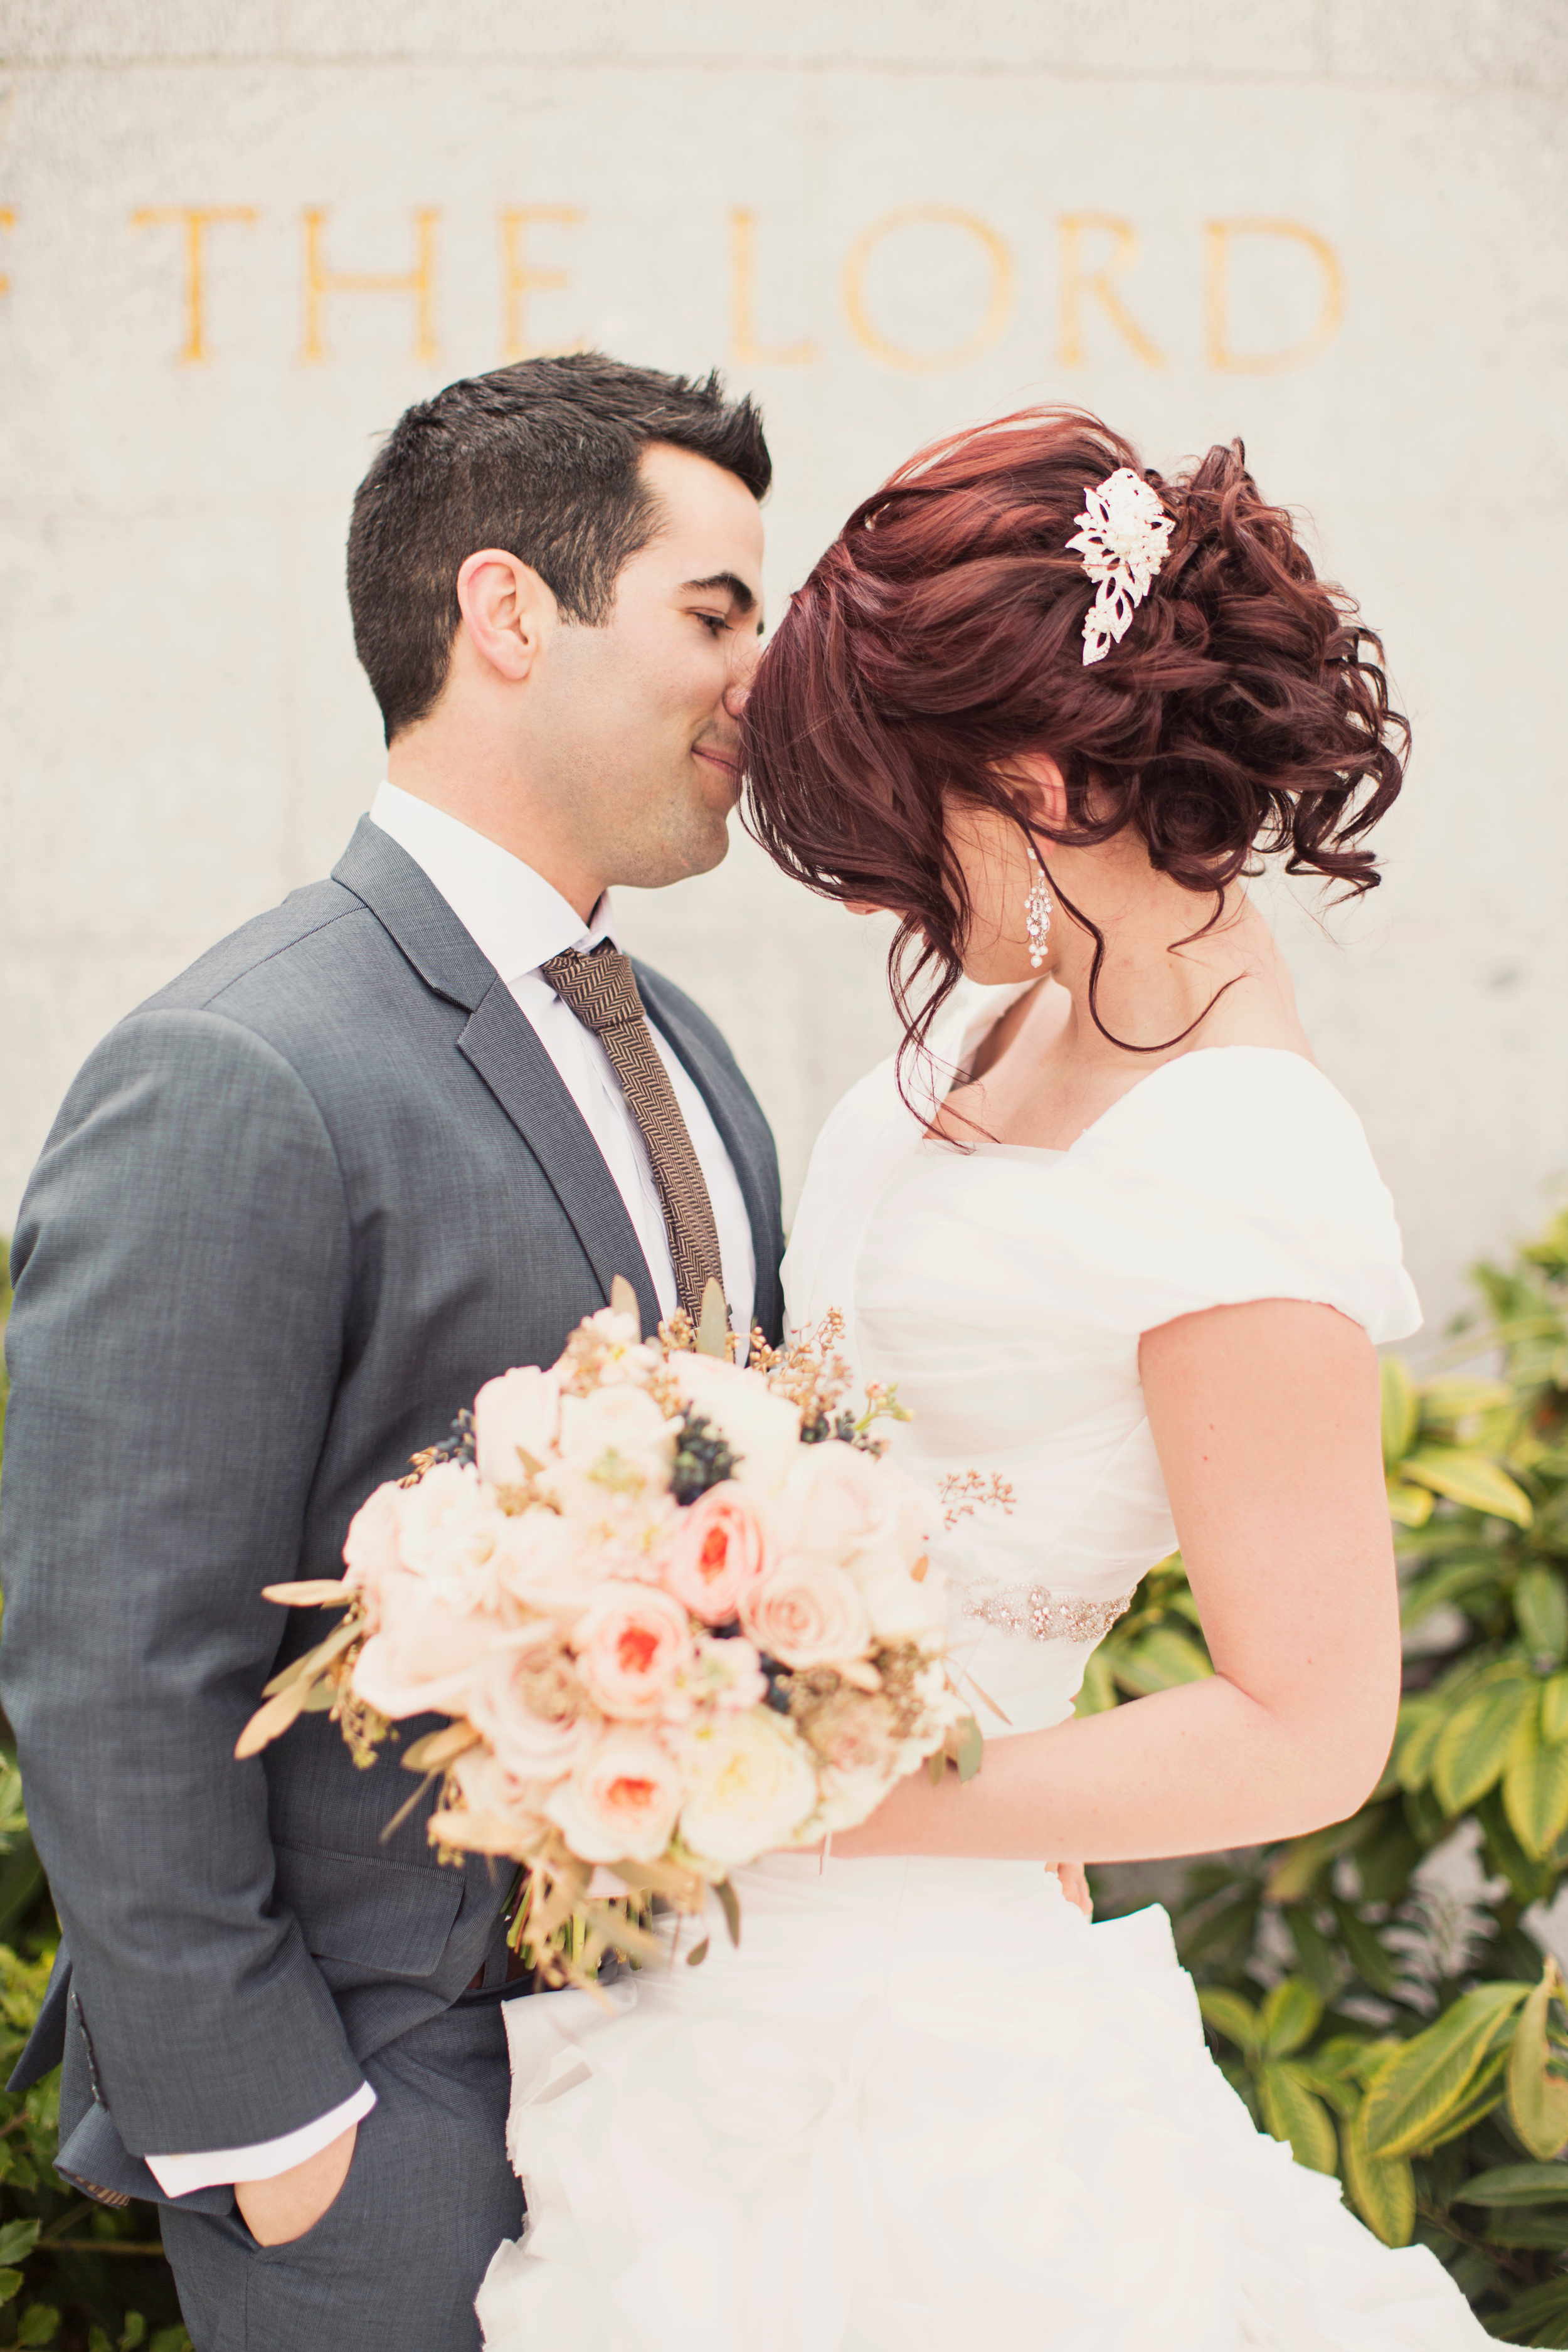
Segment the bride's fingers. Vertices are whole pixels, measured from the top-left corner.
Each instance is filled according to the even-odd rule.
[[[1084,1869],[1079,1864],[1061,1863],[1048,1867],[1054,1869],[1064,1894],[1087,1917],[1093,1918],[1092,1897]]]

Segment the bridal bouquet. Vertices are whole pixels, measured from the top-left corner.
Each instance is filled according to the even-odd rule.
[[[630,1285],[616,1283],[612,1306],[581,1323],[554,1367],[514,1369],[485,1385],[447,1441],[416,1456],[410,1476],[377,1488],[350,1524],[343,1580],[269,1586],[266,1597],[287,1606],[347,1607],[330,1637],[276,1677],[236,1751],[253,1756],[306,1710],[330,1711],[362,1766],[404,1718],[437,1712],[452,1722],[416,1742],[402,1761],[427,1777],[399,1820],[438,1777],[443,1786],[427,1832],[446,1859],[476,1850],[524,1866],[511,1937],[550,1984],[585,1981],[611,1946],[638,1958],[664,1953],[646,1925],[651,1900],[696,1915],[714,1889],[738,1938],[731,1869],[780,1846],[806,1845],[866,1819],[898,1779],[918,1767],[976,1769],[981,1736],[943,1666],[946,1601],[941,1573],[927,1567],[924,1493],[884,1456],[875,1421],[900,1410],[891,1393],[872,1390],[858,1419],[847,1408],[837,1317],[779,1354],[756,1342],[749,1369],[730,1361],[722,1301],[712,1285],[700,1329],[680,1315],[644,1342]]]

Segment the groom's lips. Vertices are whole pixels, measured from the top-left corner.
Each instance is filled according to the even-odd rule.
[[[738,787],[741,771],[739,754],[731,757],[710,746],[699,745],[693,747],[694,756],[718,768]]]

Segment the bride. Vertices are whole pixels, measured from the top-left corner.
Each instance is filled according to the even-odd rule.
[[[971,1511],[947,1545],[952,1663],[983,1698],[984,1766],[968,1785],[916,1775],[827,1854],[776,1854],[741,1874],[742,1944],[612,1990],[510,2003],[513,2157],[527,2189],[528,2231],[496,2255],[478,2303],[493,2352],[1432,2352],[1489,2341],[1429,2252],[1384,2249],[1341,2203],[1338,2186],[1260,2133],[1212,2062],[1161,1910],[1091,1926],[1079,1864],[1198,1853],[1291,1836],[1351,1814],[1375,1783],[1390,1746],[1400,1680],[1395,1589],[1380,1463],[1375,1343],[1418,1323],[1392,1208],[1354,1114],[1313,1063],[1283,961],[1243,884],[1266,855],[1358,892],[1377,881],[1366,835],[1399,791],[1404,724],[1388,707],[1378,645],[1255,488],[1237,445],[1168,482],[1090,417],[1043,410],[946,441],[914,459],[857,511],[797,595],[763,661],[744,721],[752,826],[784,870],[845,904],[895,911],[905,1050],[851,1091],[819,1139],[785,1267],[793,1321],[842,1308],[860,1378],[896,1382],[914,1418],[896,1442],[928,1485],[975,1469],[1012,1501]],[[1080,1720],[1071,1712],[1086,1664],[1149,1567],[1180,1542],[1215,1665],[1214,1677]]]

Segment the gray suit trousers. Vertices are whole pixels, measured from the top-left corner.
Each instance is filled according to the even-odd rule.
[[[509,2075],[503,2008],[498,2001],[461,2002],[407,2032],[363,2063],[379,2102],[361,2125],[345,2187],[323,2218],[300,2239],[276,2247],[259,2247],[237,2213],[224,2217],[165,2206],[162,2231],[195,2352],[477,2352],[481,2339],[471,2303],[495,2248],[522,2227],[522,2196],[504,2150]]]

